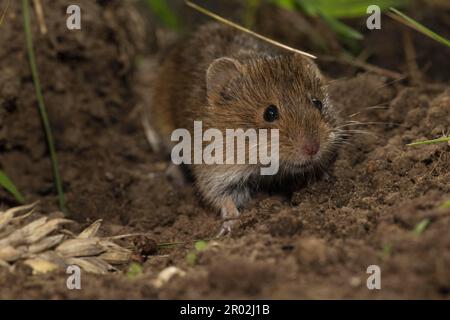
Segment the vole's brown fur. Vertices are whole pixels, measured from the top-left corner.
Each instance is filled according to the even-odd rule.
[[[152,127],[159,136],[158,146],[167,152],[171,150],[170,136],[176,128],[185,128],[193,132],[193,121],[203,121],[203,129],[216,128],[225,133],[225,129],[246,129],[275,128],[279,129],[280,170],[276,176],[260,176],[259,165],[192,165],[191,167],[198,189],[206,202],[221,210],[224,217],[239,215],[236,207],[243,205],[250,195],[253,186],[259,185],[261,181],[280,180],[288,176],[301,178],[306,171],[314,169],[327,167],[334,157],[336,147],[340,140],[337,117],[330,103],[320,72],[314,63],[306,57],[279,50],[246,34],[219,24],[209,24],[201,28],[190,38],[182,42],[167,56],[160,69],[153,90],[153,99],[149,114]],[[272,122],[264,121],[264,111],[270,104],[279,108],[279,120]],[[321,148],[316,155],[309,157],[302,153],[302,146],[312,141]],[[318,99],[324,104],[321,111],[312,103],[312,99]]]

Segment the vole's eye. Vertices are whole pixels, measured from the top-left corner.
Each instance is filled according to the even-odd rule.
[[[318,99],[312,98],[311,100],[314,106],[320,111],[324,110],[323,109],[323,105],[322,101]]]
[[[266,108],[264,115],[264,120],[268,122],[272,122],[276,121],[279,117],[279,115],[278,108],[274,105],[270,105],[270,106]]]

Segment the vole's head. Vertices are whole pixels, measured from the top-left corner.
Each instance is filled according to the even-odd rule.
[[[211,114],[217,124],[217,128],[270,129],[279,129],[279,155],[280,165],[291,171],[302,170],[307,167],[320,165],[332,157],[340,137],[336,128],[338,124],[336,114],[328,98],[327,90],[317,66],[309,59],[297,54],[249,59],[242,62],[229,58],[221,58],[213,62],[210,66],[207,73],[207,98]]]

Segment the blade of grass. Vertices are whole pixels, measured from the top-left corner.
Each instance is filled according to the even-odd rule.
[[[292,10],[296,9],[296,5],[295,0],[272,0],[272,2],[281,7],[290,10]]]
[[[435,144],[445,142],[450,142],[450,136],[446,137],[442,137],[437,139],[421,141],[416,142],[408,144],[406,145],[409,146],[417,146],[422,145]]]
[[[355,47],[358,49],[355,40],[361,40],[363,37],[361,33],[338,20],[344,18],[350,18],[363,17],[367,16],[367,8],[372,5],[377,5],[383,12],[393,6],[401,7],[409,3],[410,0],[379,0],[375,2],[372,0],[271,0],[271,2],[283,8],[290,10],[300,10],[310,16],[320,17],[347,43],[347,45]]]
[[[1,186],[13,195],[18,202],[23,203],[24,203],[25,200],[21,193],[18,190],[14,184],[6,174],[1,170],[0,171],[0,186]]]
[[[448,47],[450,47],[450,40],[447,39],[441,36],[418,22],[405,14],[394,8],[390,8],[390,10],[395,14],[388,14],[390,17],[408,26],[438,42],[447,46]]]
[[[381,254],[381,258],[386,259],[390,257],[392,253],[393,247],[393,245],[388,243],[383,246],[380,256]]]
[[[319,14],[325,22],[338,34],[346,38],[357,39],[355,40],[360,40],[364,38],[362,34],[356,30],[350,27],[331,16],[328,15],[324,13]]]
[[[377,5],[383,12],[391,7],[398,7],[406,5],[409,1],[407,0],[379,0],[375,1],[371,0],[295,0],[299,6],[306,12],[311,15],[317,15],[321,13],[334,18],[349,18],[362,17],[367,15],[367,8],[371,5]]]
[[[440,208],[442,209],[446,209],[450,208],[450,200],[447,201],[443,204],[442,205]]]
[[[428,219],[423,219],[416,225],[413,232],[416,236],[420,236],[426,229],[429,225],[430,224],[430,220]]]
[[[29,0],[22,0],[23,10],[24,26],[26,41],[27,51],[33,79],[39,110],[45,133],[52,163],[52,168],[58,195],[59,207],[67,216],[67,212],[65,206],[65,198],[63,190],[62,181],[59,172],[58,160],[57,159],[52,132],[50,126],[42,92],[40,82],[34,51],[30,19],[30,7]]]
[[[261,5],[263,0],[249,0],[245,2],[244,11],[242,15],[242,19],[244,23],[245,26],[249,28],[253,26],[255,21],[256,15],[258,9]]]
[[[179,21],[177,17],[173,12],[168,5],[166,1],[162,0],[147,0],[146,2],[147,4],[156,15],[156,16],[160,18],[164,24],[171,28],[175,30],[179,30],[180,26]]]

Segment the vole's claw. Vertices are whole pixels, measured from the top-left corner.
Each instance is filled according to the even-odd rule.
[[[220,230],[216,237],[220,237],[231,234],[233,226],[235,226],[237,222],[240,215],[240,213],[231,197],[228,197],[225,201],[221,209],[221,216],[223,220],[223,222]]]
[[[216,238],[222,237],[227,235],[231,234],[232,231],[232,227],[235,222],[234,220],[227,220],[229,221],[224,221],[222,224],[221,229],[219,232],[216,236]]]
[[[221,228],[221,229],[217,235],[217,238],[229,235],[232,233],[233,228],[236,224],[238,220],[236,219],[232,219],[234,220],[229,220],[223,221]]]

